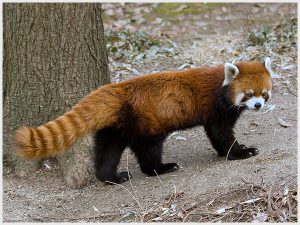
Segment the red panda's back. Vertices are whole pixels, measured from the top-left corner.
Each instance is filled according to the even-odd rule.
[[[217,88],[221,87],[224,77],[224,66],[219,66],[210,68],[196,68],[180,71],[163,72],[151,75],[144,76],[136,79],[125,82],[122,84],[126,90],[128,100],[134,111],[137,115],[139,127],[141,131],[153,134],[163,131],[167,133],[172,130],[188,127],[194,125],[196,121],[203,120],[207,118],[210,108],[215,103],[215,93]]]

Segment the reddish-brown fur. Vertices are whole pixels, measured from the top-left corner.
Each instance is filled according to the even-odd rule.
[[[250,86],[254,91],[255,96],[259,96],[263,90],[264,89],[266,89],[271,90],[272,84],[269,73],[263,64],[257,61],[252,61],[254,62],[239,62],[236,64],[239,69],[240,73],[243,76],[237,76],[237,78],[232,82],[231,87],[232,93],[239,94],[237,93],[243,92],[241,93],[245,93],[249,90]],[[236,96],[232,97],[233,98]]]
[[[17,130],[15,136],[15,141],[19,154],[27,159],[36,158],[43,158],[63,153],[67,149],[78,139],[88,134],[107,127],[119,127],[119,114],[125,104],[130,105],[138,120],[136,125],[136,132],[140,134],[154,135],[163,133],[167,134],[173,130],[180,129],[195,125],[197,118],[201,118],[202,123],[205,123],[210,113],[210,109],[216,102],[216,90],[221,87],[224,79],[224,66],[195,68],[182,71],[163,72],[144,76],[118,83],[102,86],[85,97],[74,106],[71,110],[60,117],[36,128],[31,128],[23,127]],[[241,62],[237,64],[241,74],[233,81],[231,89],[242,90],[248,86],[248,81],[253,87],[253,80],[258,83],[254,87],[258,89],[262,86],[271,85],[269,77],[265,79],[261,75],[269,75],[264,66],[258,62]],[[236,98],[233,93],[232,99]]]

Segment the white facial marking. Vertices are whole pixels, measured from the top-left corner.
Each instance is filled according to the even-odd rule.
[[[256,109],[254,110],[260,109],[264,107],[265,99],[261,96],[259,97],[253,97],[245,102],[245,106],[246,105],[248,109]],[[260,104],[260,107],[259,108],[255,107],[255,104]]]
[[[241,93],[236,96],[235,105],[237,105],[237,106],[241,104],[241,102],[244,97],[244,93]]]
[[[222,85],[223,86],[224,86],[230,83],[239,73],[239,69],[234,65],[230,63],[225,63],[224,68],[224,81]]]

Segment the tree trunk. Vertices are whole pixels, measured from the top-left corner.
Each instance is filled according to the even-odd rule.
[[[12,137],[16,128],[23,126],[38,126],[56,118],[67,111],[83,97],[102,84],[109,83],[108,61],[101,15],[101,4],[51,4],[44,4],[28,3],[24,4],[7,3],[3,5],[4,12],[3,29],[4,51],[3,74],[4,154],[5,162],[14,167],[16,173],[21,175],[40,166],[38,161],[26,161],[15,156],[13,152]],[[85,140],[79,142],[63,156],[58,157],[66,182],[73,187],[80,187],[86,184],[94,177],[93,172],[92,153],[90,144]]]

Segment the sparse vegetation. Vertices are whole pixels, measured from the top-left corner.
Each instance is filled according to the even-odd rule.
[[[268,26],[264,25],[258,29],[248,33],[246,33],[245,38],[244,47],[260,45],[262,45],[267,41],[269,41],[270,37],[270,33],[271,29],[270,26]]]
[[[293,17],[286,18],[281,22],[274,26],[267,25],[263,25],[257,29],[245,34],[244,39],[243,47],[246,48],[250,46],[260,46],[271,47],[275,52],[280,53],[288,51],[292,48],[296,48],[297,34],[297,18],[293,16]]]
[[[266,185],[262,183],[258,185],[244,181],[245,183],[222,193],[209,193],[209,195],[199,196],[196,198],[182,201],[185,195],[185,192],[171,192],[158,204],[146,207],[143,202],[138,202],[139,207],[133,210],[117,213],[105,213],[91,216],[74,218],[68,217],[63,218],[57,217],[47,218],[53,221],[71,221],[76,222],[80,221],[91,222],[254,222],[258,223],[263,222],[297,222],[297,186],[291,181],[296,178],[296,175],[287,181],[280,180],[271,185]],[[137,201],[133,193],[126,189],[126,192],[130,192],[130,195]]]
[[[222,3],[184,3],[186,4],[178,3],[161,3],[157,5],[157,7],[153,9],[155,13],[164,17],[172,17],[180,15],[185,15],[192,14],[203,13],[215,7],[222,5]]]
[[[116,31],[108,30],[105,34],[107,41],[107,48],[110,55],[115,61],[121,60],[133,63],[137,63],[141,60],[148,58],[153,58],[159,55],[167,55],[177,53],[171,43],[161,39],[152,36],[141,31],[134,32],[124,31]]]

